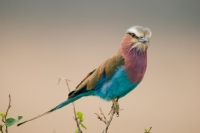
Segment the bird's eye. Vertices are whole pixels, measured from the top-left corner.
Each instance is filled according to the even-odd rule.
[[[128,33],[131,37],[135,37],[137,36],[133,33]]]
[[[137,36],[133,33],[129,34],[133,37]]]

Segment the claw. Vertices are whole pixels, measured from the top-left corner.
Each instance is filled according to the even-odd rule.
[[[116,116],[119,117],[119,110],[118,97],[115,101],[115,99],[112,100],[113,104],[112,103],[111,112],[110,110],[109,114],[112,112],[114,115],[116,112]]]

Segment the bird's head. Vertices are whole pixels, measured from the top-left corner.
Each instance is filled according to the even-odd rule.
[[[150,29],[149,28],[145,28],[141,26],[134,26],[130,28],[126,31],[126,34],[122,42],[122,45],[126,45],[125,47],[131,51],[133,49],[135,49],[139,51],[144,52],[146,51],[149,45],[150,38],[152,35],[152,33]]]

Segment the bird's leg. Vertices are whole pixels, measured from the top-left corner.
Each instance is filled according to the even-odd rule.
[[[116,113],[117,116],[119,116],[119,106],[117,98],[116,100],[113,100],[113,110],[114,112],[112,113]]]
[[[120,110],[118,102],[119,96],[116,100],[114,99],[111,101],[113,102],[110,113],[109,114],[112,112],[112,113],[116,113],[118,117],[119,115],[119,108]]]

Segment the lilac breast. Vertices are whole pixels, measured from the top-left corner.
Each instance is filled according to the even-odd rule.
[[[146,51],[144,52],[142,52],[134,48],[135,49],[130,50],[130,48],[124,48],[126,49],[122,49],[122,54],[124,58],[125,62],[125,71],[126,71],[129,78],[131,82],[136,83],[137,83],[141,82],[144,76],[146,70],[147,64],[147,55]]]

